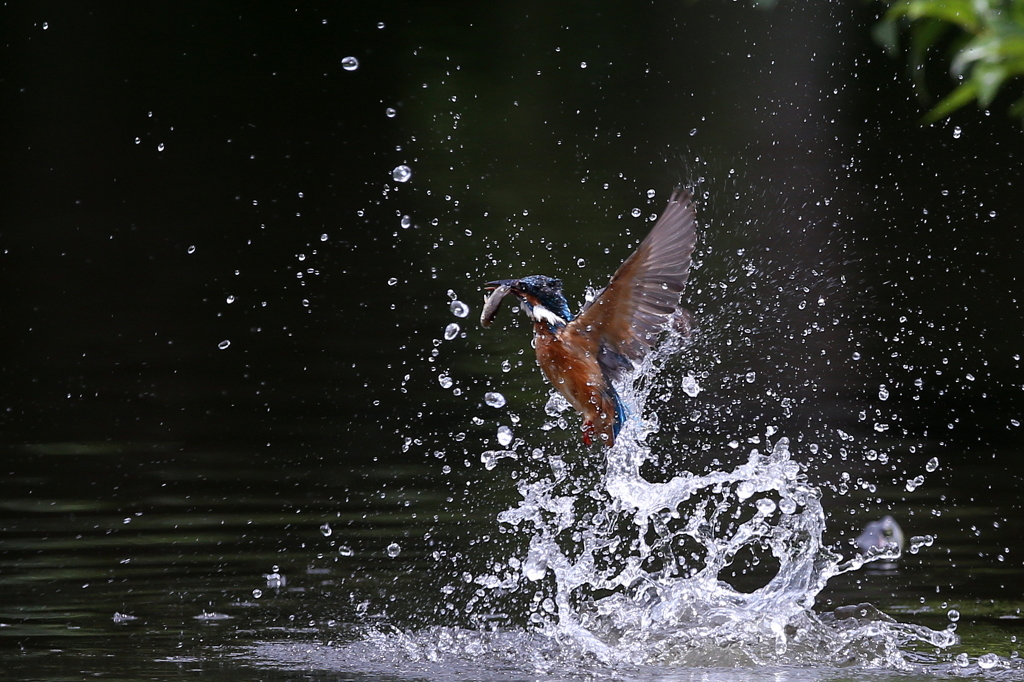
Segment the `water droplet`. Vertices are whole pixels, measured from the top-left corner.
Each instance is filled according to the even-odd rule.
[[[452,340],[456,338],[460,330],[460,326],[454,322],[447,325],[444,331],[444,338],[447,340]]]
[[[406,182],[411,178],[412,172],[409,166],[403,164],[394,168],[392,172],[392,178],[398,182]]]
[[[905,488],[907,492],[912,492],[924,483],[924,476],[919,475],[912,479],[907,480],[906,483]]]
[[[926,471],[930,473],[936,471],[939,465],[939,461],[937,457],[931,457],[926,464]]]
[[[262,590],[261,590],[257,588],[252,591],[253,597],[257,599],[258,599],[263,595]]]
[[[964,668],[970,666],[970,660],[968,654],[964,653],[960,653],[955,657],[954,662],[958,667]]]
[[[287,583],[286,577],[279,573],[279,569],[276,565],[269,574],[264,574],[264,578],[266,579],[266,586],[271,589],[278,589],[285,586]]]
[[[741,500],[745,500],[752,496],[756,489],[754,483],[748,480],[744,480],[739,483],[736,488],[736,495]]]
[[[227,349],[231,344],[230,340],[224,340],[218,343],[218,349],[223,350]]]
[[[507,372],[511,371],[512,367],[511,368],[511,363],[506,359],[507,360],[503,360],[501,364],[501,368],[502,372]]]
[[[951,622],[955,622],[959,621],[961,615],[959,611],[955,609],[950,609],[947,614],[948,617]]]
[[[860,360],[862,356],[859,352],[854,352],[851,357],[855,360]]]
[[[759,512],[766,516],[771,514],[776,510],[777,506],[773,500],[766,498],[757,499],[755,505]]]
[[[350,546],[344,545],[340,545],[338,548],[338,552],[340,556],[349,557],[354,556],[355,552]]]
[[[394,558],[398,556],[401,551],[401,546],[397,543],[392,543],[387,546],[386,550],[388,557]]]
[[[977,664],[980,669],[985,670],[992,669],[999,665],[1000,660],[998,655],[990,652],[980,655],[977,659]]]
[[[497,437],[498,442],[504,447],[510,445],[513,439],[513,431],[507,426],[503,425],[498,428]]]
[[[397,278],[392,277],[388,279],[387,284],[390,286],[395,286],[398,282]]]
[[[43,30],[47,30],[49,26],[47,21],[42,23],[42,28]]]
[[[955,126],[953,129],[953,138],[956,139],[960,139],[960,138],[962,134],[962,130],[959,126]]]
[[[745,378],[746,383],[754,383],[756,379],[756,371],[751,371],[746,373]]]
[[[543,553],[539,551],[531,551],[523,565],[523,573],[530,581],[538,581],[544,578],[547,572],[547,560]]]
[[[341,62],[342,67],[347,71],[353,71],[359,68],[359,62],[357,58],[352,56],[349,56],[342,59]]]
[[[397,112],[394,108],[388,107],[385,111],[387,117],[389,118],[393,118],[395,117]]]
[[[648,189],[646,193],[646,196],[650,199],[654,198],[656,195],[656,190],[652,189]]]
[[[886,386],[883,383],[879,388],[878,396],[880,400],[884,401],[888,399],[890,394]]]
[[[190,245],[187,249],[187,253],[189,254],[193,254],[196,250],[196,246],[194,245]]]
[[[234,303],[236,299],[234,295],[228,295],[226,299],[226,304],[230,304]]]
[[[576,265],[581,268],[585,267],[586,263],[585,259],[583,258],[578,258],[576,262]]]
[[[683,378],[681,382],[681,386],[685,394],[691,397],[696,397],[702,389],[698,384],[695,378],[691,375]]]
[[[584,61],[583,60],[580,64],[580,68],[582,69],[586,69],[587,67],[587,63]]]
[[[570,408],[568,401],[559,393],[553,393],[545,405],[544,410],[547,415],[551,417],[558,417],[561,413]]]
[[[164,151],[165,147],[164,143],[159,143],[157,146],[157,150],[160,152]]]
[[[406,215],[402,215],[400,220],[400,224],[403,229],[408,229],[412,225],[410,216]]]
[[[914,536],[910,538],[909,547],[909,552],[912,554],[917,554],[922,546],[929,547],[934,544],[934,537],[930,535],[925,535],[921,536]]]
[[[506,399],[501,393],[497,392],[485,392],[484,400],[487,405],[496,408],[502,408],[506,403]]]
[[[635,218],[639,218],[640,217],[642,212],[640,208],[634,207],[631,211],[631,216]]]
[[[507,458],[518,459],[518,455],[514,451],[508,450],[487,450],[481,454],[481,461],[487,470],[492,470],[497,467],[499,460],[503,458]]]
[[[328,523],[325,523],[320,526],[320,531],[324,537],[329,537],[333,531]]]
[[[470,309],[466,304],[458,300],[453,300],[450,305],[450,309],[453,315],[460,318],[465,318],[469,315]]]
[[[698,129],[694,128],[690,130],[690,136],[694,136],[697,134],[697,130]]]

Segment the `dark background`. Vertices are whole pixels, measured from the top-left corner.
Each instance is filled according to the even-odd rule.
[[[745,330],[756,349],[736,360],[775,375],[789,391],[823,400],[868,395],[887,383],[901,430],[965,447],[1019,442],[1009,420],[1020,415],[1019,198],[1021,134],[997,102],[991,113],[965,109],[949,121],[923,128],[900,64],[883,57],[867,37],[874,18],[870,6],[779,7],[773,11],[709,2],[671,9],[664,4],[582,12],[540,4],[481,8],[415,3],[373,10],[345,3],[295,7],[280,5],[18,5],[4,10],[2,227],[4,436],[11,444],[52,441],[239,443],[287,442],[334,447],[339,439],[373,440],[390,453],[398,437],[450,428],[450,415],[475,410],[464,398],[442,408],[424,357],[448,320],[447,289],[475,305],[479,280],[526,271],[560,272],[573,292],[607,277],[645,228],[628,211],[656,212],[674,183],[696,184],[702,192],[705,238],[692,293],[709,339],[741,341],[737,314],[758,322]],[[471,385],[493,373],[493,357],[519,344],[498,333],[445,359],[472,373]],[[828,291],[827,334],[815,342],[800,338],[809,315],[796,308],[801,288]],[[746,261],[764,286],[789,288],[774,304],[745,291],[719,289]],[[414,168],[411,183],[392,182],[389,171],[402,162]],[[537,378],[523,373],[512,390],[538,391]],[[843,357],[860,349],[864,362],[818,355],[817,345]],[[913,395],[913,379],[928,374],[923,395]],[[346,72],[339,61],[359,57],[361,68]],[[416,397],[396,393],[408,372],[410,387]],[[400,229],[399,216],[410,215],[414,229]],[[944,64],[932,68],[941,89]]]
[[[696,3],[386,3],[19,3],[0,8],[0,444],[4,456],[0,557],[10,577],[34,570],[33,586],[13,601],[8,620],[83,556],[74,548],[52,554],[46,539],[77,532],[67,518],[173,514],[186,537],[207,521],[298,514],[305,533],[335,512],[370,536],[422,537],[424,517],[464,540],[476,534],[457,525],[470,515],[484,528],[516,493],[507,473],[482,471],[478,458],[513,411],[530,446],[575,447],[575,430],[540,432],[547,391],[531,359],[526,326],[503,314],[492,332],[477,328],[481,281],[534,272],[561,275],[576,305],[585,284],[600,285],[629,253],[677,183],[697,188],[702,236],[687,298],[701,328],[675,369],[696,375],[704,390],[694,399],[677,390],[660,411],[662,445],[652,476],[729,463],[771,427],[793,440],[816,482],[830,489],[834,542],[841,546],[865,520],[894,512],[913,534],[930,532],[1004,577],[959,575],[953,583],[965,597],[1004,596],[1023,566],[1020,517],[1022,374],[1021,128],[1004,113],[1008,98],[927,127],[901,61],[888,59],[869,37],[879,7],[862,3],[784,3],[772,10],[707,0]],[[234,536],[240,563],[210,558],[222,571],[269,571],[268,545],[309,549],[286,521],[273,521],[256,542]],[[189,566],[179,545],[151,531],[150,562]],[[501,390],[510,406],[500,413],[482,404],[485,390]],[[945,62],[928,64],[936,91],[949,87]],[[452,295],[473,307],[467,319],[452,317]],[[407,184],[391,179],[399,163],[413,169]],[[450,322],[461,324],[460,338],[440,341]],[[920,473],[927,481],[913,494],[903,486]],[[420,517],[384,517],[423,504]],[[451,376],[458,392],[439,387],[440,374]],[[390,504],[373,519],[364,514],[371,504]],[[360,60],[354,72],[340,66],[348,55]]]
[[[974,413],[986,431],[1004,430],[1020,390],[1016,272],[1020,134],[997,105],[991,113],[966,109],[951,121],[922,128],[903,73],[866,39],[873,17],[865,7],[777,8],[774,12],[709,2],[693,4],[677,17],[647,6],[583,13],[524,5],[471,9],[417,3],[375,11],[345,4],[293,8],[278,5],[18,6],[4,10],[3,226],[5,432],[12,441],[238,439],[299,435],[328,441],[357,421],[361,427],[387,418],[370,401],[393,400],[398,366],[415,364],[446,313],[444,292],[451,287],[472,304],[480,277],[534,269],[564,273],[577,290],[608,276],[642,227],[626,213],[636,205],[655,213],[674,183],[704,181],[707,243],[759,253],[772,248],[765,270],[816,270],[851,310],[841,329],[885,356],[887,338],[931,332],[908,363],[923,367],[947,361],[978,380],[929,400],[913,431],[985,401]],[[900,363],[887,356],[870,372],[899,383]],[[403,186],[388,177],[399,162],[413,166],[413,180]],[[339,60],[351,54],[362,60],[358,71],[344,71]],[[703,253],[705,263],[724,272],[723,254]],[[411,215],[417,230],[399,229],[402,214]],[[579,256],[592,263],[584,274],[573,265]],[[713,312],[716,298],[709,291],[700,302]]]

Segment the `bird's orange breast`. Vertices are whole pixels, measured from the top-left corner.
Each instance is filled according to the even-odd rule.
[[[542,371],[549,381],[587,421],[591,423],[597,435],[610,444],[614,438],[615,405],[609,398],[608,387],[597,360],[597,346],[586,337],[578,334],[566,333],[556,335],[551,333],[544,324],[536,324],[535,329],[535,351]]]

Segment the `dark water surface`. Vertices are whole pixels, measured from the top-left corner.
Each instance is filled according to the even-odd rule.
[[[0,315],[0,667],[5,679],[373,679],[663,678],[886,679],[893,671],[812,666],[723,673],[705,670],[506,669],[497,658],[468,669],[368,662],[340,645],[375,641],[367,635],[443,627],[526,632],[529,594],[492,602],[462,577],[523,553],[528,538],[499,525],[495,516],[519,501],[516,485],[542,468],[531,449],[558,452],[581,481],[601,470],[600,454],[581,449],[575,428],[544,430],[547,391],[531,359],[526,325],[504,314],[492,332],[477,328],[480,281],[531,272],[562,275],[571,294],[604,281],[642,236],[676,182],[697,187],[702,235],[687,297],[700,331],[664,374],[650,480],[738,465],[751,449],[783,435],[823,496],[830,546],[847,555],[863,524],[891,513],[909,536],[933,539],[891,567],[874,564],[831,580],[815,609],[869,602],[899,620],[942,630],[957,610],[961,644],[941,651],[919,646],[925,677],[958,669],[954,656],[966,653],[969,673],[1015,676],[1024,580],[1021,503],[1024,403],[1022,135],[998,99],[991,112],[967,111],[925,128],[903,70],[869,41],[873,9],[856,3],[782,6],[771,11],[707,0],[694,4],[602,8],[539,3],[355,4],[22,5],[0,8],[0,181]],[[502,424],[526,444],[491,470],[481,462]],[[767,569],[738,565],[730,579],[756,588]],[[484,404],[484,391],[500,391],[509,403],[497,410]],[[468,318],[453,316],[453,297],[471,305]],[[984,653],[1001,657],[995,670],[978,669]],[[946,86],[943,63],[931,69],[937,91]],[[682,375],[697,378],[698,395],[680,389]],[[408,183],[391,177],[401,163],[412,168]]]

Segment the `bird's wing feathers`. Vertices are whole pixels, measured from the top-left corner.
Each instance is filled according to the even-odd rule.
[[[665,210],[652,230],[635,251],[617,270],[607,287],[598,294],[569,325],[573,333],[596,338],[600,351],[599,360],[609,375],[615,378],[633,360],[640,360],[655,342],[668,317],[679,308],[679,299],[687,279],[696,238],[694,205],[691,193],[680,188],[673,193]]]

